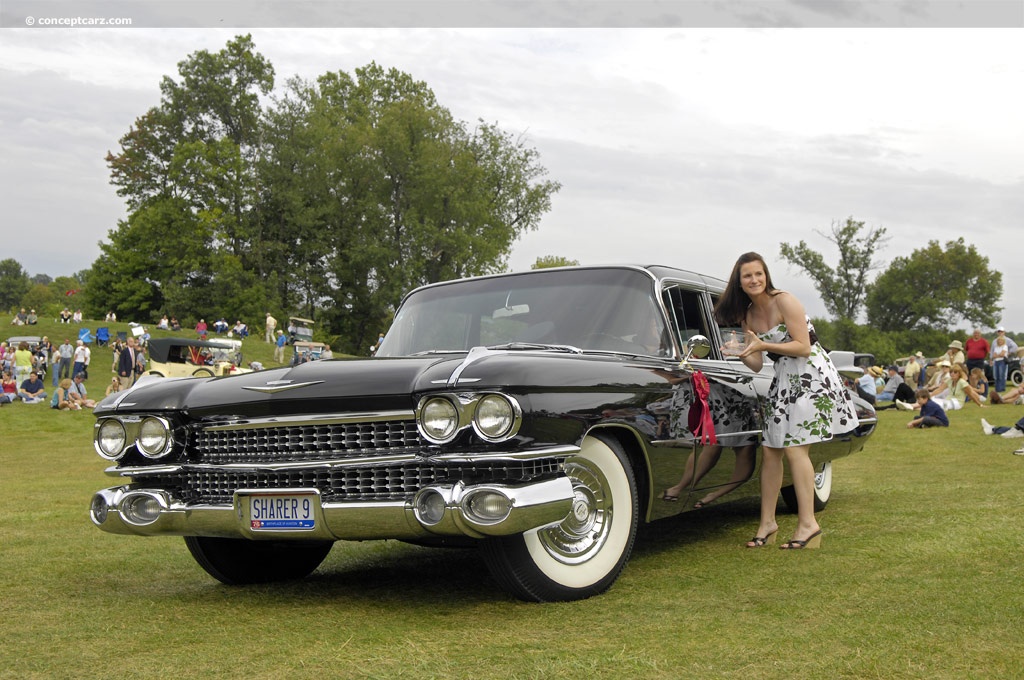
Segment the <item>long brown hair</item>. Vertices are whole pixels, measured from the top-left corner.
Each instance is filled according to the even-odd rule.
[[[748,252],[743,254],[737,259],[725,289],[714,309],[716,321],[720,324],[728,326],[737,326],[742,324],[751,301],[749,297],[743,290],[741,280],[741,270],[743,265],[753,262],[759,262],[762,266],[765,274],[766,294],[774,295],[780,292],[774,287],[769,270],[762,256],[755,252]]]

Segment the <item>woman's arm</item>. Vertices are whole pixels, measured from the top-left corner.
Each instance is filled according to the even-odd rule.
[[[804,307],[795,297],[788,293],[782,292],[776,296],[775,301],[781,316],[791,340],[783,343],[766,343],[756,336],[746,325],[746,319],[743,324],[747,335],[748,348],[740,356],[749,367],[754,368],[745,360],[749,356],[758,356],[758,367],[761,362],[761,352],[771,352],[776,354],[799,357],[806,357],[810,355],[811,349],[810,337]]]

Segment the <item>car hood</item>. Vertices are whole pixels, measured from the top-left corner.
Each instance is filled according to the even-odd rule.
[[[612,389],[653,382],[665,386],[664,365],[641,364],[617,357],[555,353],[489,351],[480,349],[467,354],[397,358],[343,359],[310,362],[296,366],[217,378],[146,379],[128,391],[112,395],[98,405],[95,413],[186,410],[194,417],[215,414],[253,417],[326,412],[368,412],[414,408],[419,395],[436,391],[498,388],[515,390],[515,385],[530,385],[532,391],[547,386],[553,389],[592,388],[600,382]],[[599,372],[594,370],[594,361],[604,364]]]

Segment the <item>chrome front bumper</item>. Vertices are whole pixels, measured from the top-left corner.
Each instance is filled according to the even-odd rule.
[[[561,522],[570,512],[575,498],[572,484],[566,477],[519,485],[483,484],[479,485],[449,484],[424,487],[409,501],[323,503],[317,489],[238,489],[230,505],[206,505],[186,504],[163,490],[118,486],[96,492],[91,502],[90,517],[97,527],[110,533],[147,536],[160,535],[204,536],[266,540],[340,540],[413,539],[431,536],[466,536],[476,538],[516,534]],[[307,497],[312,501],[313,527],[306,529],[260,529],[250,515],[250,497],[283,494]],[[477,510],[481,498],[497,501],[497,506],[508,511],[489,516]]]

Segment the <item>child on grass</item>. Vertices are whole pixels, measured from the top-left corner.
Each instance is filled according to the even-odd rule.
[[[926,389],[918,389],[915,394],[919,410],[921,415],[907,423],[907,428],[923,428],[940,426],[948,428],[949,422],[945,412],[942,407],[931,398],[931,392]]]

